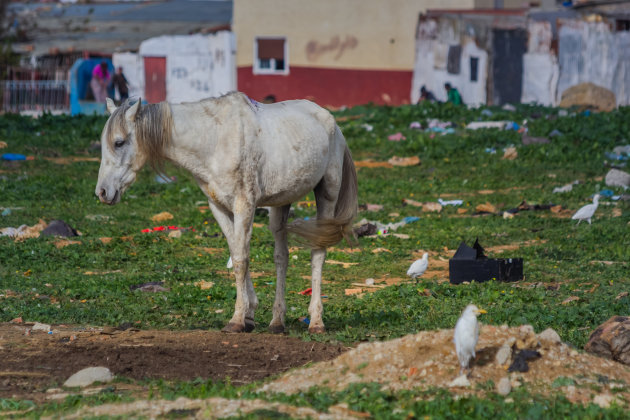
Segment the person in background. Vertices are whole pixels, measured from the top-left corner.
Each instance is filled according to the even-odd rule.
[[[446,82],[444,86],[447,92],[447,101],[456,105],[460,105],[464,103],[463,102],[460,94],[456,88],[452,87],[450,83]]]
[[[123,102],[127,100],[129,96],[128,82],[125,76],[124,76],[122,67],[119,66],[116,70],[116,72],[113,77],[112,82],[114,86],[118,91],[120,96],[120,101]]]
[[[275,95],[271,94],[269,94],[263,99],[262,103],[267,104],[275,103],[276,101],[276,99]]]
[[[418,102],[425,101],[429,101],[436,102],[436,99],[432,92],[427,90],[425,85],[424,87],[424,84],[420,89],[420,97]]]
[[[106,61],[102,61],[101,63],[95,66],[92,72],[92,78],[90,82],[90,85],[96,102],[105,103],[107,96],[107,87],[109,83],[110,79],[110,74],[109,74]]]

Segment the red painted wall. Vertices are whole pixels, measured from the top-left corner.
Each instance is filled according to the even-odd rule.
[[[350,106],[370,103],[398,105],[409,103],[412,78],[412,71],[405,71],[330,69],[290,66],[289,75],[254,75],[251,66],[237,68],[238,90],[259,101],[268,95],[273,94],[278,101],[293,99],[309,99],[323,106],[337,107],[345,105]]]
[[[145,98],[148,103],[158,103],[164,101],[166,98],[166,57],[144,57],[145,83]]]

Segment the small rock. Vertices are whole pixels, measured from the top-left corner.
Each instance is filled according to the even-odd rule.
[[[629,348],[630,338],[630,317],[620,316],[613,316],[608,320],[597,328],[591,335],[588,342],[585,347],[585,350],[591,353],[626,364],[630,364],[630,352]]]
[[[51,331],[51,327],[50,325],[37,322],[33,325],[32,330],[35,331],[43,331],[47,332]]]
[[[528,324],[526,325],[521,325],[519,328],[519,332],[521,336],[526,336],[531,334],[535,334],[535,332],[534,327]]]
[[[551,328],[548,328],[536,336],[539,338],[537,339],[544,341],[555,344],[559,344],[562,342],[561,338],[557,332]]]
[[[607,174],[605,178],[605,182],[607,186],[617,186],[626,188],[630,187],[630,174],[620,170],[616,169],[611,169]]]
[[[512,388],[510,380],[508,377],[505,377],[501,378],[496,387],[497,393],[504,396],[508,395],[511,391]]]
[[[510,359],[512,354],[512,350],[511,347],[504,344],[498,351],[495,356],[495,360],[498,365],[505,365]]]
[[[106,383],[112,381],[114,377],[110,370],[105,367],[90,367],[81,370],[72,375],[63,385],[65,387],[85,387],[90,385],[95,382],[101,382]]]
[[[375,281],[373,278],[368,278],[365,280],[365,284],[368,285],[374,285]]]
[[[448,386],[452,388],[455,387],[470,387],[471,383],[470,382],[465,374],[463,374],[458,377],[449,383]]]
[[[170,232],[169,231],[168,237],[175,238],[180,238],[182,236],[182,232],[179,230],[174,230]]]
[[[72,237],[79,236],[79,233],[72,227],[62,220],[53,220],[41,233],[42,236],[47,236],[45,235],[53,236]]]
[[[516,342],[516,338],[514,337],[510,337],[505,341],[504,345],[510,347],[512,347]]]

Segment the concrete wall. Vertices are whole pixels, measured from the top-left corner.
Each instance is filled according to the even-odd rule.
[[[590,82],[608,89],[615,93],[618,105],[630,105],[630,31],[612,32],[608,24],[604,22],[590,22],[582,20],[562,20],[559,30],[558,58],[560,70],[560,75],[557,88],[557,98],[561,98],[562,93],[570,87],[583,82]]]
[[[236,77],[234,43],[234,35],[226,30],[211,35],[165,36],[148,39],[141,44],[138,54],[126,53],[117,53],[113,55],[114,66],[123,66],[123,71],[130,84],[130,97],[146,97],[144,90],[144,69],[143,56],[166,57],[166,100],[173,103],[196,101],[209,97],[215,97],[236,90]]]
[[[523,57],[523,76],[522,95],[521,102],[538,104],[550,106],[555,106],[559,102],[556,96],[559,74],[559,67],[557,58],[551,48],[552,41],[553,37],[552,26],[550,22],[540,21],[529,21],[528,26],[529,39],[528,42],[528,51]]]
[[[413,104],[418,101],[420,87],[424,86],[435,95],[438,100],[444,101],[448,98],[443,84],[448,82],[459,90],[465,104],[476,105],[485,104],[487,97],[488,53],[478,45],[476,39],[466,34],[466,28],[462,31],[462,24],[456,20],[442,19],[439,22],[433,19],[428,19],[418,25],[418,41],[416,47],[416,60],[412,84],[411,99]],[[447,71],[447,58],[449,46],[462,45],[459,74],[452,74]],[[470,81],[470,57],[478,57],[477,81]]]

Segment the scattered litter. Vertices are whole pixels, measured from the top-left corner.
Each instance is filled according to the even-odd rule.
[[[80,245],[83,243],[79,241],[69,240],[65,240],[61,239],[56,241],[55,240],[54,244],[57,249],[60,249],[70,245]]]
[[[439,132],[445,131],[450,127],[452,126],[452,123],[447,121],[441,121],[437,119],[430,119],[427,121],[428,129],[432,131]]]
[[[552,137],[561,136],[564,134],[556,128],[549,133],[548,137]]]
[[[510,121],[506,123],[505,128],[507,130],[511,130],[518,131],[520,128],[519,124],[518,124],[514,122]]]
[[[173,230],[168,233],[168,237],[171,238],[179,238],[183,235],[182,234],[181,230]]]
[[[628,156],[623,154],[607,152],[604,154],[607,159],[618,161],[623,161],[628,160]]]
[[[438,202],[443,206],[446,206],[450,205],[454,206],[458,206],[463,204],[463,200],[458,199],[450,200],[443,200],[442,198],[438,198]]]
[[[307,317],[301,317],[297,319],[299,320],[299,321],[307,325],[310,325],[310,319]]]
[[[356,161],[354,162],[356,168],[366,167],[367,168],[374,168],[379,167],[390,168],[394,167],[388,162],[378,162],[371,159],[366,159],[368,160]]]
[[[195,231],[195,229],[191,227],[166,226],[157,226],[157,227],[142,229],[141,232],[144,233],[148,233],[165,231],[174,230],[191,231]]]
[[[523,349],[516,354],[512,363],[508,369],[508,372],[528,372],[529,370],[528,361],[537,359],[541,357],[541,355],[538,351],[530,349]]]
[[[543,137],[536,137],[530,136],[526,133],[523,133],[522,137],[522,141],[523,145],[542,144],[549,144],[550,142],[549,138]]]
[[[31,331],[42,331],[47,332],[51,331],[51,327],[49,324],[45,324],[37,322],[36,322],[31,329],[33,330]]]
[[[442,204],[434,202],[428,202],[423,204],[422,209],[425,212],[438,212],[438,213],[442,211]]]
[[[374,235],[374,233],[381,235],[385,234],[391,231],[394,231],[403,226],[409,223],[412,223],[420,219],[418,218],[420,217],[411,216],[403,218],[400,222],[390,223],[384,224],[378,221],[370,221],[363,219],[355,225],[355,233],[359,236],[363,236]],[[364,227],[366,225],[374,225],[377,229],[376,233],[370,226]]]
[[[477,239],[472,247],[468,247],[463,241],[460,245],[452,259],[449,260],[449,279],[451,284],[458,284],[471,281],[484,282],[493,279],[500,281],[515,281],[522,280],[523,276],[523,258],[506,258],[492,259],[485,256],[483,248]]]
[[[6,142],[2,141],[0,141],[0,149],[2,149],[8,147],[8,144]]]
[[[568,114],[568,110],[564,109],[560,109],[558,112],[558,116],[563,117],[570,115]]]
[[[614,148],[613,149],[613,153],[614,153],[618,155],[630,155],[630,145],[625,145],[623,146],[618,146]]]
[[[17,228],[12,227],[0,228],[0,236],[8,236],[17,240],[21,240],[29,238],[38,238],[40,234],[47,226],[46,222],[40,219],[38,223],[32,226],[22,225]]]
[[[380,247],[378,248],[376,248],[371,251],[373,253],[381,253],[383,252],[392,253],[392,251],[388,249]]]
[[[422,124],[421,126],[420,122],[414,121],[415,122],[411,122],[409,126],[409,129],[422,129]]]
[[[388,164],[389,163],[393,166],[399,166],[403,167],[410,166],[416,166],[421,164],[421,160],[417,156],[407,157],[400,157],[394,156],[388,160]]]
[[[576,180],[571,183],[565,185],[561,187],[555,187],[552,192],[555,193],[563,193],[572,191],[574,185],[575,185],[579,184],[579,180]]]
[[[490,129],[494,128],[499,129],[504,129],[509,122],[507,121],[474,121],[476,122],[471,122],[466,125],[466,129],[472,130],[483,129]]]
[[[514,214],[509,212],[505,211],[502,216],[503,216],[503,219],[510,219],[514,218]]]
[[[131,291],[139,290],[143,292],[162,292],[169,291],[169,288],[162,286],[165,284],[162,282],[148,282],[143,284],[135,285],[131,285],[130,288]]]
[[[152,222],[162,222],[168,220],[174,219],[174,216],[170,213],[165,211],[157,214],[151,217]]]
[[[566,305],[572,302],[577,301],[580,299],[579,297],[575,296],[571,296],[562,301],[561,305]]]
[[[485,148],[485,152],[491,154],[496,154],[496,148]]]
[[[13,153],[6,153],[1,156],[2,160],[9,161],[23,161],[28,159],[25,155]]]
[[[11,215],[12,212],[10,208],[6,208],[2,211],[1,215],[3,216],[7,216]]]
[[[603,189],[605,190],[600,190],[598,194],[601,196],[608,198],[610,198],[614,196],[615,195],[613,191],[609,189]]]
[[[79,236],[79,234],[76,229],[75,229],[62,220],[53,220],[45,229],[41,231],[41,236],[51,236],[72,237]]]
[[[111,216],[99,214],[95,214],[97,215],[86,215],[85,218],[89,220],[96,221],[109,221],[111,218]]]
[[[365,129],[366,131],[371,132],[373,131],[373,126],[367,123],[363,123],[362,125],[361,123],[361,127]]]
[[[490,117],[491,115],[492,117],[493,113],[490,109],[485,109],[481,111],[481,115]]]
[[[383,209],[383,205],[366,203],[368,204],[360,205],[359,206],[360,210],[372,211],[375,212],[380,211]]]
[[[391,141],[397,141],[406,140],[406,137],[400,132],[398,132],[394,134],[388,136],[388,140]]]
[[[44,157],[43,159],[57,164],[68,165],[72,163],[79,162],[99,162],[100,158],[96,157],[76,156],[71,157]],[[26,159],[29,160],[30,157]]]
[[[406,198],[402,200],[404,206],[405,205],[410,205],[416,207],[421,207],[425,204],[411,199],[406,199]]]
[[[360,294],[364,291],[360,288],[349,288],[344,290],[344,294],[347,296],[356,295]]]
[[[495,206],[488,202],[484,203],[486,204],[481,204],[476,206],[476,212],[479,213],[495,213],[497,212],[497,208]]]
[[[515,159],[518,157],[518,153],[515,147],[508,147],[504,149],[504,154],[502,159],[514,160]]]
[[[164,184],[172,183],[176,181],[176,177],[174,176],[169,177],[163,174],[158,174],[155,176],[155,180],[157,183]]]
[[[198,287],[202,290],[206,290],[210,289],[214,286],[214,282],[202,280],[201,281],[195,282],[194,285]]]
[[[325,262],[328,264],[338,265],[342,265],[344,269],[346,269],[354,265],[358,265],[360,263],[352,262],[345,262],[333,260],[326,260]]]
[[[378,230],[377,226],[371,223],[365,223],[354,229],[354,233],[358,236],[356,237],[370,236],[375,234],[379,231]]]
[[[464,214],[468,212],[468,209],[463,208],[459,208],[458,210],[457,208],[457,213],[461,215],[462,214]]]
[[[508,111],[512,112],[516,111],[516,107],[514,105],[507,103],[503,105],[502,109]]]
[[[372,278],[368,278],[365,280],[365,284],[368,286],[371,286],[375,284],[375,280]]]
[[[617,186],[626,189],[630,187],[630,174],[620,170],[616,169],[612,169],[606,174],[605,181],[606,185],[612,187]]]

